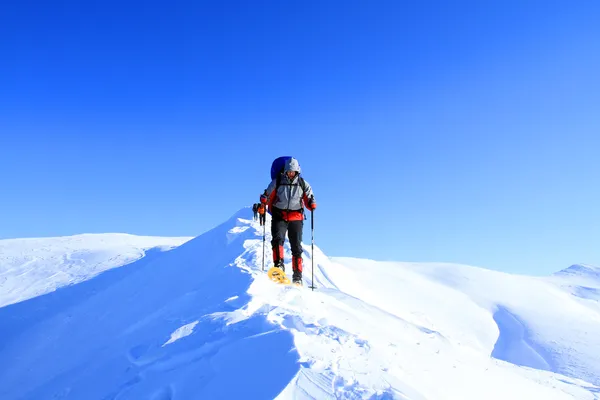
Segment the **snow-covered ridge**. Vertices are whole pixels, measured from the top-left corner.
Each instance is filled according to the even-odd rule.
[[[50,294],[0,308],[0,335],[0,364],[12,367],[0,370],[0,398],[22,398],[193,399],[197,398],[306,399],[598,399],[600,316],[597,300],[574,295],[567,289],[571,283],[558,276],[543,278],[518,276],[461,265],[381,262],[347,258],[329,258],[315,246],[315,254],[305,245],[305,286],[311,284],[311,266],[314,259],[316,291],[272,284],[262,271],[263,231],[252,219],[251,211],[245,208],[218,227],[170,251],[146,258]],[[267,234],[265,259],[270,267],[270,238]],[[289,247],[285,244],[286,270],[291,271]],[[579,277],[585,285],[591,280]]]
[[[141,236],[117,233],[108,234],[85,234],[61,237],[10,239],[0,240],[0,307],[47,293],[65,285],[78,283],[91,278],[106,270],[128,264],[145,256],[148,250],[167,251],[191,239],[190,237],[163,237]]]

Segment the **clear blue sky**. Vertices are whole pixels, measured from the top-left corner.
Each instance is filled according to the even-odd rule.
[[[271,160],[284,154],[297,157],[317,196],[315,241],[328,255],[365,257],[381,260],[459,262],[512,272],[546,274],[579,262],[600,263],[600,2],[499,1],[495,2],[308,1],[54,2],[22,0],[3,3],[0,20],[0,238],[53,236],[92,232],[123,232],[148,235],[197,235],[220,223],[242,207],[253,203],[268,183]],[[305,228],[305,242],[310,243],[310,231]]]

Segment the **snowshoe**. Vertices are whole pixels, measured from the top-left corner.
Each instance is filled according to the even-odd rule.
[[[276,265],[269,269],[267,273],[268,276],[270,280],[276,283],[285,284],[289,284],[290,282],[289,278],[285,274],[283,266],[280,267]]]

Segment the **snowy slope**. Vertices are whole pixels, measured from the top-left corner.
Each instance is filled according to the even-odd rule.
[[[594,288],[597,282],[592,274],[568,273],[545,278],[520,277],[466,266],[438,264],[385,263],[343,258],[330,259],[315,247],[315,291],[274,285],[261,270],[263,251],[262,230],[251,219],[251,211],[244,209],[220,226],[172,250],[106,272],[88,281],[0,309],[0,344],[0,365],[11,368],[0,368],[0,399],[225,399],[234,398],[257,399],[599,399],[598,377],[599,331],[597,301],[593,295],[582,297],[578,287]],[[306,284],[310,284],[310,245],[305,248]],[[271,254],[267,236],[266,255]],[[286,244],[286,261],[291,258]]]
[[[561,273],[549,278],[519,276],[462,265],[415,263],[391,263],[343,258],[335,258],[336,266],[330,276],[339,289],[349,294],[356,295],[376,306],[397,314],[403,318],[423,324],[429,329],[437,330],[452,342],[518,365],[557,372],[600,385],[600,310],[597,297],[588,294],[587,298],[572,295],[566,288],[572,288],[569,279],[560,278]],[[600,282],[596,276],[577,276],[586,287],[598,287]],[[376,288],[373,292],[365,291],[362,287]],[[380,276],[387,277],[381,282]]]
[[[124,234],[84,234],[72,236],[49,238],[33,238],[0,240],[0,307],[47,293],[65,285],[78,283],[88,279],[108,269],[124,265],[144,257],[147,251],[151,249],[163,251],[177,246],[192,238],[172,238],[139,236]]]

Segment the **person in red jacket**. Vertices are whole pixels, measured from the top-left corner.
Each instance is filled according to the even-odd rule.
[[[288,235],[292,252],[293,283],[302,284],[303,261],[302,256],[302,238],[304,215],[304,206],[313,211],[317,206],[311,186],[300,175],[301,170],[298,161],[294,158],[289,158],[286,163],[282,174],[273,179],[260,199],[261,203],[267,205],[272,216],[271,228],[272,236],[273,259],[275,266],[285,271],[284,264],[284,245],[286,234]]]
[[[266,205],[262,203],[258,203],[257,206],[257,210],[259,217],[259,222],[260,226],[263,226],[265,224],[266,212]]]

